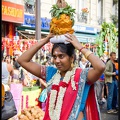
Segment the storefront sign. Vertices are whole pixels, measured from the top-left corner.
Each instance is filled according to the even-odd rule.
[[[9,2],[2,1],[2,19],[3,21],[7,21],[17,23],[23,23],[24,21],[24,6],[22,5],[16,4]]]
[[[31,15],[28,15],[24,14],[24,22],[22,26],[33,27],[35,27],[35,16]],[[46,18],[41,18],[41,29],[44,30],[49,30],[50,26],[50,19]]]
[[[82,37],[78,37],[76,38],[80,41],[78,42],[87,43],[94,43],[95,42],[95,38],[90,38]]]
[[[76,32],[82,32],[86,33],[97,34],[97,28],[91,27],[82,26],[78,25],[74,25],[73,28],[75,31]]]

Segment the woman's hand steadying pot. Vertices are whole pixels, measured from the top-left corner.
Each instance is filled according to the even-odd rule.
[[[69,34],[65,34],[65,37],[69,38],[65,41],[71,42],[69,43],[73,44],[74,47],[79,50],[82,46],[82,45],[78,40],[75,35],[71,34],[67,33]]]
[[[53,33],[49,33],[46,38],[43,39],[46,40],[46,43],[49,42],[52,37],[54,37],[54,34]]]

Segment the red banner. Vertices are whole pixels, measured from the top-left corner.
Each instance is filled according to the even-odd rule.
[[[23,23],[24,21],[24,6],[22,5],[16,4],[9,2],[2,1],[2,19],[3,21],[7,21],[17,23]]]

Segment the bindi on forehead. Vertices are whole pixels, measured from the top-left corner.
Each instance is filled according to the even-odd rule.
[[[55,51],[53,54],[53,56],[57,56],[64,55],[66,54],[61,52]]]
[[[58,55],[58,52],[56,51],[53,53],[56,55]]]

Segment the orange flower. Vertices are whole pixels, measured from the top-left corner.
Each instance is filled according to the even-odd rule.
[[[50,23],[50,32],[58,35],[68,33],[72,34],[74,31],[72,28],[72,20],[69,18],[71,17],[66,14],[61,14],[60,17],[61,18],[57,18],[53,17]]]
[[[80,10],[84,13],[89,13],[88,8],[83,8]]]

